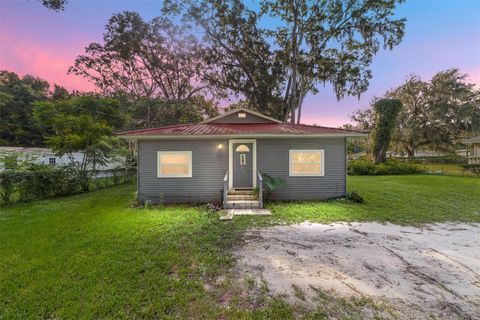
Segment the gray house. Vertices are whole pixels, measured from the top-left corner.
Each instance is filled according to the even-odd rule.
[[[363,133],[335,128],[285,123],[246,109],[239,109],[196,124],[172,125],[163,127],[123,132],[116,134],[125,139],[137,141],[138,153],[138,195],[140,200],[163,201],[170,203],[199,203],[223,201],[225,208],[262,208],[263,173],[273,177],[282,177],[286,182],[286,186],[278,189],[271,195],[273,200],[299,200],[322,199],[341,196],[346,193],[346,138],[352,136],[364,136]]]

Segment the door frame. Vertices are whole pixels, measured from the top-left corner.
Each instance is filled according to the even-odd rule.
[[[257,188],[257,156],[256,139],[230,139],[229,142],[229,171],[228,169],[229,177],[229,189],[233,189],[233,144],[236,143],[252,143],[252,162],[253,160],[252,169],[252,176],[253,188]]]

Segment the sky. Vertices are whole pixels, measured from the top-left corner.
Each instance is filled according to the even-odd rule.
[[[349,122],[350,115],[359,108],[366,108],[373,97],[380,97],[389,89],[402,84],[409,74],[415,73],[428,81],[436,72],[454,67],[470,75],[469,81],[480,87],[480,0],[408,0],[396,10],[396,16],[407,18],[406,34],[401,44],[390,51],[379,51],[371,66],[373,74],[369,88],[361,97],[346,97],[338,102],[330,85],[321,88],[317,95],[307,95],[302,110],[302,123],[330,126],[338,126]],[[161,2],[145,0],[70,0],[63,12],[53,12],[42,6],[40,0],[0,0],[0,70],[12,71],[22,75],[31,74],[61,85],[70,90],[75,89],[85,91],[94,90],[94,86],[81,77],[67,74],[68,67],[72,65],[76,56],[83,53],[86,46],[92,42],[101,42],[105,25],[112,14],[128,10],[138,11],[144,19],[150,19],[160,14]]]

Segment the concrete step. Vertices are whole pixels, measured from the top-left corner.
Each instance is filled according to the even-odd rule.
[[[228,194],[231,195],[249,195],[253,194],[254,191],[252,190],[228,190]]]
[[[259,201],[255,200],[238,200],[228,201],[227,199],[226,205],[227,209],[237,209],[235,208],[243,209],[247,209],[259,208]]]
[[[227,194],[227,200],[257,200],[257,197],[252,194],[240,195],[235,194],[233,195],[229,194],[228,196]]]

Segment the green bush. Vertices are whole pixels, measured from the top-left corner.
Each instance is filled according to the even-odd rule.
[[[418,174],[423,172],[421,169],[414,165],[403,163],[396,161],[390,161],[385,163],[379,164],[375,164],[371,162],[361,160],[359,161],[353,161],[349,163],[347,171],[348,175],[407,175]]]
[[[345,195],[345,199],[351,202],[356,203],[362,204],[366,202],[365,201],[358,193],[354,192],[347,192]]]
[[[427,156],[410,158],[401,160],[414,164],[464,164],[467,162],[467,158],[465,157],[460,156],[456,155],[452,155],[448,156]]]
[[[78,177],[77,173],[71,167],[62,167],[56,168],[40,167],[30,171],[20,171],[22,172],[6,171],[0,173],[0,203],[6,205],[16,202],[25,202],[35,200],[44,199],[75,194],[84,192],[82,181]],[[131,181],[134,176],[132,170],[118,169],[120,170],[107,170],[114,175],[109,178],[101,178],[99,181],[112,179],[113,184],[123,183],[127,181]]]

